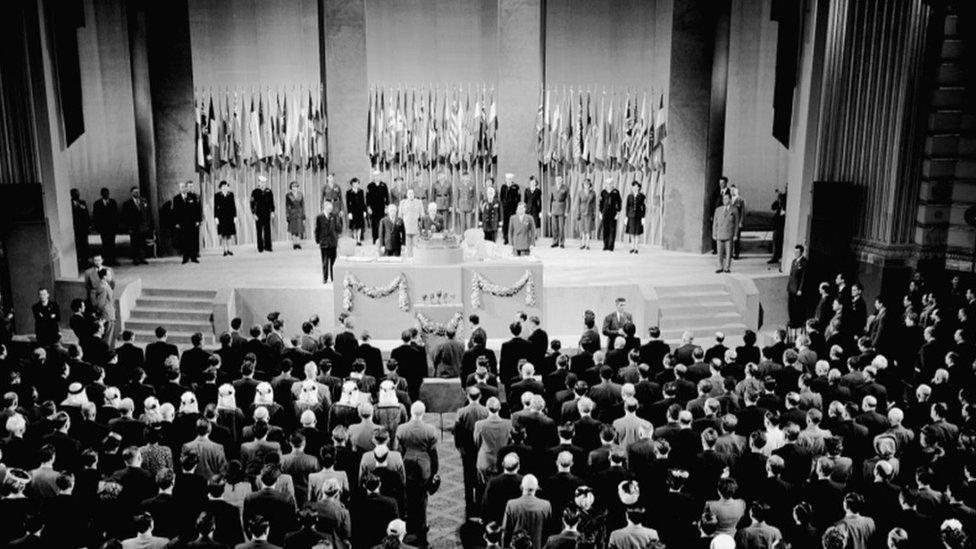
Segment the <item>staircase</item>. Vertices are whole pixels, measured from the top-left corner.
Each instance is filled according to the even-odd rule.
[[[709,338],[717,331],[723,331],[727,337],[743,335],[747,327],[744,320],[727,287],[723,284],[696,284],[698,285],[656,286],[660,315],[660,326],[663,340],[679,342],[685,330],[693,333],[696,338]]]
[[[192,333],[199,332],[204,334],[206,343],[212,342],[213,329],[211,320],[213,301],[216,296],[216,290],[196,290],[153,288],[144,288],[129,318],[124,324],[124,329],[133,331],[137,343],[145,344],[155,340],[155,327],[162,326],[167,329],[169,342],[181,347],[190,345]]]

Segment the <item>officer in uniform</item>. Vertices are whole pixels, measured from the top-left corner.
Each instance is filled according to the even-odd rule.
[[[499,199],[495,195],[495,190],[493,186],[487,186],[485,189],[485,194],[482,200],[480,208],[481,214],[481,221],[485,240],[493,242],[495,241],[501,214]]]
[[[615,188],[604,188],[601,192],[601,196],[599,208],[601,217],[602,232],[604,244],[603,250],[614,251],[615,240],[617,225],[617,215],[620,211],[622,206],[622,201],[619,191]],[[612,178],[607,178],[606,187],[611,187],[614,182]]]
[[[429,200],[429,185],[424,180],[424,173],[418,169],[414,174],[411,182],[408,187],[414,190],[414,198],[419,199],[423,204],[427,204]]]
[[[371,228],[372,242],[376,241],[378,237],[379,224],[385,215],[386,207],[390,202],[390,196],[388,187],[386,183],[379,180],[380,171],[373,171],[371,180],[366,189],[366,201],[367,211],[370,217],[370,224]]]
[[[509,243],[508,238],[510,217],[515,213],[517,206],[521,200],[521,192],[518,184],[514,182],[514,174],[510,173],[505,173],[505,180],[500,189],[500,194],[501,210],[503,226],[503,239],[505,244]]]
[[[433,201],[436,205],[438,215],[444,220],[445,224],[450,223],[450,215],[453,211],[453,191],[451,183],[447,180],[445,172],[442,171],[437,173],[437,179],[433,189]]]
[[[200,201],[196,194],[192,191],[193,181],[187,181],[179,185],[179,193],[174,198],[172,203],[175,228],[177,229],[180,249],[183,255],[183,264],[190,262],[199,263],[199,226],[202,219],[202,213]]]
[[[470,173],[466,171],[461,174],[461,182],[458,189],[457,206],[460,215],[461,227],[462,231],[474,227],[474,213],[476,204],[475,187],[472,181]]]
[[[402,176],[396,176],[393,181],[393,184],[390,188],[390,204],[398,205],[406,196],[408,187],[407,187]]]
[[[250,205],[251,211],[256,223],[257,243],[258,252],[268,251],[272,252],[271,225],[271,221],[274,217],[275,207],[273,192],[267,185],[267,178],[264,176],[258,176],[258,182],[256,188],[252,191]]]
[[[562,175],[555,176],[555,189],[551,191],[549,213],[551,220],[551,228],[553,240],[551,247],[558,247],[565,248],[566,221],[570,208],[570,193]]]
[[[322,200],[330,202],[333,205],[332,212],[342,218],[344,211],[342,192],[341,188],[335,181],[335,177],[334,173],[328,173],[326,184],[322,190]]]

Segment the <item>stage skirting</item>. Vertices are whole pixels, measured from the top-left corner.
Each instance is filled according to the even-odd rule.
[[[451,265],[420,265],[409,259],[391,258],[356,259],[340,258],[334,267],[335,280],[333,301],[336,316],[346,309],[346,278],[360,282],[370,292],[379,289],[387,289],[401,276],[404,283],[405,295],[398,289],[383,297],[374,298],[359,290],[353,288],[350,312],[357,332],[366,329],[375,339],[397,339],[405,327],[418,326],[438,327],[457,326],[458,338],[467,337],[469,314],[477,314],[485,330],[495,338],[508,333],[508,327],[519,311],[545,319],[543,273],[543,263],[533,258],[515,258],[509,259],[473,260]],[[480,292],[480,303],[475,303],[472,284],[476,277],[487,284],[509,290],[528,276],[534,286],[534,303],[527,303],[528,283],[509,296],[496,296],[487,291]]]

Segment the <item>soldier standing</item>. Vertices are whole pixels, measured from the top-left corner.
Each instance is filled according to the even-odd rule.
[[[256,188],[252,191],[250,205],[251,211],[256,223],[257,243],[258,252],[268,251],[272,252],[271,225],[271,221],[274,217],[275,207],[273,192],[267,185],[267,178],[264,176],[258,176],[258,182]]]
[[[438,215],[443,219],[445,224],[449,223],[451,213],[453,213],[453,191],[451,183],[447,179],[445,172],[441,171],[437,173],[437,180],[434,186],[433,193],[433,201],[436,205]]]
[[[614,251],[617,220],[617,214],[621,211],[622,201],[619,191],[614,187],[608,191],[605,187],[601,192],[601,197],[599,207],[601,218],[602,232],[604,244],[603,250],[608,251]],[[613,179],[608,177],[607,182],[608,186],[613,185]]]
[[[461,174],[461,183],[458,189],[457,203],[462,231],[466,230],[475,226],[474,214],[476,202],[475,187],[472,182],[470,173],[466,171]]]
[[[558,247],[565,248],[566,221],[570,208],[570,193],[562,175],[555,176],[555,188],[550,194],[550,201],[549,214],[551,218],[551,226],[553,241],[551,247]]]

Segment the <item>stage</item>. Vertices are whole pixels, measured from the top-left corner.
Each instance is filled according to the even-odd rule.
[[[715,274],[716,258],[710,254],[692,254],[642,246],[638,255],[628,253],[627,243],[618,243],[616,251],[580,250],[578,241],[567,241],[565,249],[551,248],[549,239],[542,239],[532,252],[544,268],[543,284],[539,289],[543,326],[552,337],[561,337],[572,347],[582,329],[582,311],[591,309],[599,320],[612,310],[615,297],[625,297],[642,338],[648,325],[660,324],[666,339],[675,340],[686,328],[702,338],[721,328],[732,336],[740,335],[744,329],[772,328],[785,322],[785,275],[779,272],[776,265],[766,265],[768,256],[753,255],[734,262],[732,274]],[[262,322],[268,311],[281,310],[288,334],[298,333],[301,322],[313,314],[319,314],[324,329],[331,329],[342,306],[333,284],[322,285],[319,249],[311,242],[306,242],[301,250],[293,250],[288,242],[277,242],[273,253],[259,253],[251,246],[236,247],[233,256],[222,258],[220,250],[204,250],[199,264],[182,264],[179,257],[151,259],[149,265],[133,266],[124,263],[116,268],[121,324],[126,325],[133,313],[147,321],[153,320],[154,311],[186,308],[152,302],[168,294],[178,301],[193,298],[180,296],[181,292],[202,290],[195,300],[213,299],[212,324],[215,334],[225,330],[230,317],[241,316],[246,326]],[[380,346],[389,348],[399,342],[389,335],[405,327],[397,323],[376,340]],[[63,302],[78,289],[77,283],[67,281],[58,296]],[[521,305],[524,292],[512,297],[512,310],[531,309]],[[509,334],[489,331],[490,343],[501,343]],[[451,293],[466,294],[470,289],[463,283]],[[372,255],[366,245],[356,249],[358,255]],[[357,302],[375,301],[361,294],[356,295]],[[181,329],[170,329],[179,343]],[[396,313],[396,298],[386,300]],[[148,308],[148,314],[138,312],[139,307]],[[385,282],[395,275],[381,275]],[[415,302],[422,296],[412,295]]]

